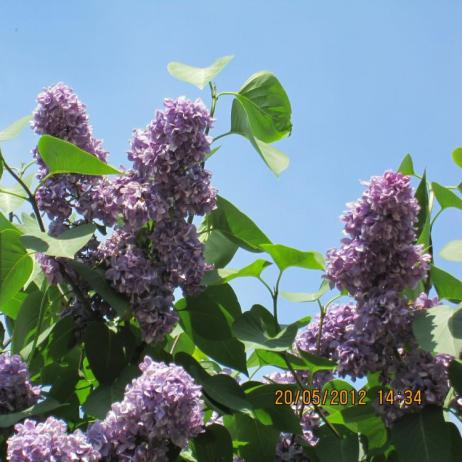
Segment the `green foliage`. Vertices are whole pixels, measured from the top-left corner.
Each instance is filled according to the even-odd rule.
[[[433,265],[432,265],[430,273],[431,278],[440,299],[445,299],[457,302],[462,300],[462,282],[453,276],[441,269]]]
[[[420,346],[425,350],[436,354],[441,353],[449,354],[458,357],[462,347],[462,309],[455,310],[448,306],[438,306],[424,311],[424,312],[417,313],[413,325],[413,331]]]
[[[30,114],[19,119],[4,129],[0,131],[0,142],[7,141],[17,137],[30,121],[32,117]]]
[[[204,228],[211,230],[218,230],[221,234],[241,248],[253,252],[263,252],[262,244],[272,244],[269,239],[248,216],[244,214],[232,204],[221,196],[217,196],[217,208],[208,214],[204,221]]]
[[[452,158],[456,165],[462,168],[462,147],[457,147],[452,153]]]
[[[285,351],[291,348],[295,338],[298,328],[297,322],[279,330],[278,325],[272,314],[263,307],[259,305],[254,305],[250,310],[244,313],[236,321],[233,326],[233,332],[237,338],[246,344],[250,348],[262,349],[272,351]]]
[[[442,209],[451,208],[451,207],[455,208],[462,209],[462,199],[454,193],[449,189],[433,181],[432,185],[432,189]]]
[[[89,242],[96,230],[96,226],[92,224],[83,224],[65,231],[57,237],[50,236],[46,233],[38,231],[34,233],[24,234],[20,239],[24,247],[35,252],[40,252],[50,256],[57,257],[74,258],[75,254]]]
[[[50,174],[75,173],[87,175],[96,175],[94,176],[113,174],[120,174],[120,171],[103,162],[93,155],[64,140],[48,135],[42,135],[38,143],[38,149],[41,157],[48,168]]]
[[[451,261],[462,262],[462,240],[454,240],[445,245],[440,252],[440,256],[446,260]]]
[[[234,56],[230,55],[219,58],[209,66],[204,68],[196,67],[177,62],[170,62],[167,66],[167,70],[173,77],[191,84],[202,90],[204,89],[206,85],[214,79],[233,58]]]
[[[408,175],[410,176],[415,175],[413,160],[411,155],[410,154],[406,154],[397,170],[404,175]]]
[[[393,427],[391,431],[392,440],[395,446],[399,457],[399,461],[414,462],[433,462],[438,460],[452,462],[457,460],[452,458],[451,449],[451,439],[444,420],[442,410],[431,406],[428,406],[421,412],[408,415],[399,420]]]
[[[247,136],[248,132],[244,131],[240,120],[245,118],[254,137],[266,143],[271,143],[278,140],[290,134],[292,128],[291,119],[291,107],[287,94],[278,80],[272,73],[264,71],[252,75],[235,95],[236,99],[233,105],[231,119],[231,131]]]
[[[194,440],[193,445],[194,451],[197,458],[198,462],[232,462],[233,454],[232,440],[230,435],[226,428],[221,425],[215,424],[207,426],[205,432],[201,434]]]
[[[273,259],[281,272],[290,267],[298,267],[308,269],[313,269],[324,270],[324,259],[321,253],[310,251],[306,252],[278,244],[265,244],[261,246]]]
[[[205,274],[203,281],[204,284],[209,285],[213,285],[222,284],[230,281],[236,278],[245,277],[252,277],[259,278],[263,270],[267,267],[271,265],[271,263],[265,260],[261,259],[257,259],[257,260],[243,268],[239,270],[229,268],[212,270]]]
[[[5,302],[9,300],[20,291],[29,278],[32,271],[33,265],[32,260],[24,248],[20,241],[19,233],[13,230],[7,230],[0,231],[0,253],[1,257],[0,262],[0,306],[4,305]],[[5,314],[11,314],[6,311]]]

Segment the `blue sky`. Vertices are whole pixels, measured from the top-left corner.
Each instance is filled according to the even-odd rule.
[[[125,155],[132,129],[145,126],[166,97],[185,95],[192,98],[200,96],[209,104],[209,95],[170,77],[165,68],[172,59],[203,67],[222,55],[235,54],[235,58],[217,80],[219,90],[237,90],[250,74],[264,69],[273,71],[285,86],[293,106],[293,135],[277,145],[291,157],[291,167],[277,180],[246,141],[237,137],[225,137],[222,149],[207,163],[219,192],[247,213],[276,242],[302,249],[324,251],[337,245],[342,233],[339,217],[345,203],[356,199],[363,189],[358,181],[398,166],[405,153],[412,153],[418,170],[428,167],[430,178],[446,185],[459,183],[462,173],[451,161],[450,152],[462,143],[462,30],[460,26],[462,3],[455,1],[351,1],[319,1],[293,0],[289,2],[265,0],[223,2],[211,1],[93,1],[67,2],[44,0],[37,2],[2,0],[0,7],[0,128],[34,109],[36,94],[45,86],[61,80],[72,86],[87,105],[96,137],[103,138],[114,165],[126,164]],[[452,210],[444,214],[436,225],[434,242],[437,250],[449,240],[462,238],[462,214]],[[317,289],[321,274],[291,269],[282,281],[282,290],[309,291]],[[234,284],[245,310],[257,301],[269,307],[270,299],[255,280],[241,280]],[[3,147],[11,163],[28,159],[36,137],[29,133]],[[314,311],[315,307],[281,302],[281,320],[291,321]],[[223,98],[218,105],[215,136],[229,129],[230,99]],[[251,261],[256,255],[239,254],[232,263],[237,267]],[[462,272],[456,265],[440,264],[462,277]],[[275,276],[268,270],[269,282]]]

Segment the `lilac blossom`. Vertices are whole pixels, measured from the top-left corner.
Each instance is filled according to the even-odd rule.
[[[100,460],[100,454],[94,449],[80,430],[76,430],[73,434],[66,434],[66,423],[53,417],[48,417],[45,422],[37,423],[33,420],[27,419],[21,424],[15,424],[15,432],[8,440],[7,454],[9,462],[41,462],[48,461],[71,462],[79,461],[82,462],[92,462]]]
[[[348,205],[349,209],[342,217],[347,237],[342,240],[342,246],[338,249],[332,249],[327,254],[326,277],[341,290],[346,289],[356,298],[365,297],[371,289],[384,291],[393,290],[399,292],[406,288],[413,288],[428,272],[430,256],[424,253],[422,246],[414,244],[416,238],[415,229],[419,207],[413,195],[409,177],[388,170],[383,176],[373,177],[366,183],[367,189],[358,201]]]
[[[160,260],[168,272],[170,281],[173,285],[181,287],[188,296],[198,292],[201,288],[201,281],[205,272],[212,267],[205,262],[203,254],[203,245],[199,240],[195,226],[183,220],[166,220],[157,223],[151,238],[154,244]]]
[[[144,339],[149,343],[162,340],[167,333],[171,331],[178,318],[172,309],[174,299],[173,294],[174,287],[169,281],[165,268],[149,255],[147,250],[138,247],[135,236],[122,229],[114,231],[112,236],[99,246],[98,255],[101,261],[106,267],[106,277],[118,292],[126,296],[130,301],[136,317],[139,323]]]
[[[38,135],[48,134],[69,142],[94,155],[105,162],[108,153],[102,148],[102,142],[94,138],[92,128],[89,123],[85,105],[81,103],[77,96],[71,88],[61,82],[55,85],[44,89],[37,97],[37,106],[33,114],[32,127]],[[46,212],[50,219],[56,219],[65,220],[69,218],[74,207],[81,213],[86,211],[83,206],[85,196],[98,181],[98,177],[87,176],[72,174],[53,175],[39,188],[36,194],[36,198],[40,209]],[[38,179],[43,180],[49,171],[36,148],[34,155],[39,166]]]
[[[37,403],[40,395],[40,388],[32,385],[30,379],[28,368],[19,355],[12,355],[8,352],[0,354],[0,414],[2,414],[21,411]]]
[[[105,419],[92,425],[88,430],[87,435],[92,444],[102,454],[102,460],[110,461],[113,456],[119,461],[148,462],[163,462],[168,460],[167,453],[169,443],[182,449],[190,439],[198,435],[203,429],[203,414],[200,388],[183,368],[172,364],[158,363],[146,356],[140,366],[143,374],[126,387],[123,401],[113,404]]]

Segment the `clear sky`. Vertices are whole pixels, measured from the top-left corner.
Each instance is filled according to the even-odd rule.
[[[220,56],[234,54],[235,58],[217,80],[219,90],[237,90],[250,74],[265,69],[273,71],[285,86],[293,106],[293,135],[277,145],[291,157],[291,167],[277,180],[246,141],[237,137],[224,138],[222,148],[208,164],[219,192],[253,218],[275,243],[324,252],[337,244],[341,236],[340,214],[346,203],[357,198],[362,189],[358,181],[397,167],[405,153],[412,153],[418,170],[428,167],[430,178],[446,185],[459,183],[462,173],[451,161],[450,152],[462,143],[462,3],[458,1],[354,1],[260,0],[208,1],[190,0],[82,1],[74,2],[1,0],[0,5],[0,128],[34,109],[36,94],[45,86],[61,80],[72,86],[87,105],[96,137],[103,138],[114,165],[126,164],[125,155],[132,128],[145,126],[166,97],[185,95],[192,98],[202,96],[209,105],[209,95],[170,77],[165,68],[172,59],[204,67]],[[450,239],[462,239],[462,214],[455,210],[445,213],[436,226],[435,246],[438,250]],[[290,269],[282,283],[282,290],[311,291],[319,285],[319,274]],[[268,295],[252,279],[235,282],[244,310],[257,301],[269,307]],[[5,146],[5,154],[11,162],[28,159],[36,137],[29,133]],[[282,303],[282,320],[289,321],[310,313],[315,307]],[[230,100],[222,99],[218,108],[215,136],[228,129]],[[256,255],[238,255],[232,263],[237,267],[251,261]],[[461,276],[457,265],[440,264]]]

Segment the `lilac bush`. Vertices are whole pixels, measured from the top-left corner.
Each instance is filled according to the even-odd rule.
[[[22,189],[21,194],[0,188],[0,195],[9,194],[30,204],[33,215],[12,210],[0,215],[0,348],[0,459],[17,462],[116,461],[158,462],[228,460],[252,462],[323,461],[341,453],[345,460],[370,462],[392,458],[413,462],[399,429],[428,437],[425,456],[429,460],[449,460],[449,451],[457,455],[459,441],[442,410],[462,418],[459,306],[451,306],[462,301],[462,283],[434,264],[436,248],[431,232],[436,219],[448,206],[459,208],[461,188],[441,186],[414,172],[412,157],[406,156],[398,171],[388,170],[364,183],[364,194],[343,213],[344,236],[339,246],[323,255],[273,243],[253,221],[225,198],[218,197],[207,163],[218,150],[217,140],[233,134],[243,135],[277,176],[288,166],[287,157],[271,145],[292,133],[290,101],[278,79],[267,70],[254,74],[236,91],[218,92],[213,77],[232,58],[228,55],[204,70],[171,62],[169,72],[201,89],[210,86],[210,106],[200,99],[168,98],[144,128],[134,130],[128,143],[127,166],[111,167],[101,141],[94,137],[85,106],[70,87],[60,82],[39,92],[31,124],[35,133],[42,136],[33,152],[34,162],[12,169],[0,150],[0,174],[9,173]],[[284,294],[291,301],[317,302],[320,314],[282,326],[279,297],[284,291],[286,268],[321,270],[323,282],[318,293]],[[270,292],[269,304],[248,308],[236,297],[232,280],[241,277],[251,278]],[[232,96],[230,131],[211,136],[217,103]],[[339,405],[325,398],[326,391],[353,392],[351,382],[364,380],[365,402],[355,403],[350,393]],[[238,249],[260,255],[242,270],[226,268]],[[38,186],[33,191],[23,179],[26,170],[36,162]],[[450,259],[459,259],[460,243],[453,241],[441,254]],[[269,258],[278,274],[273,285],[267,278]],[[17,124],[0,133],[1,142],[17,130]],[[392,394],[384,403],[378,403],[378,391]],[[417,191],[412,187],[413,176],[420,181]],[[60,162],[58,174],[50,158]]]

